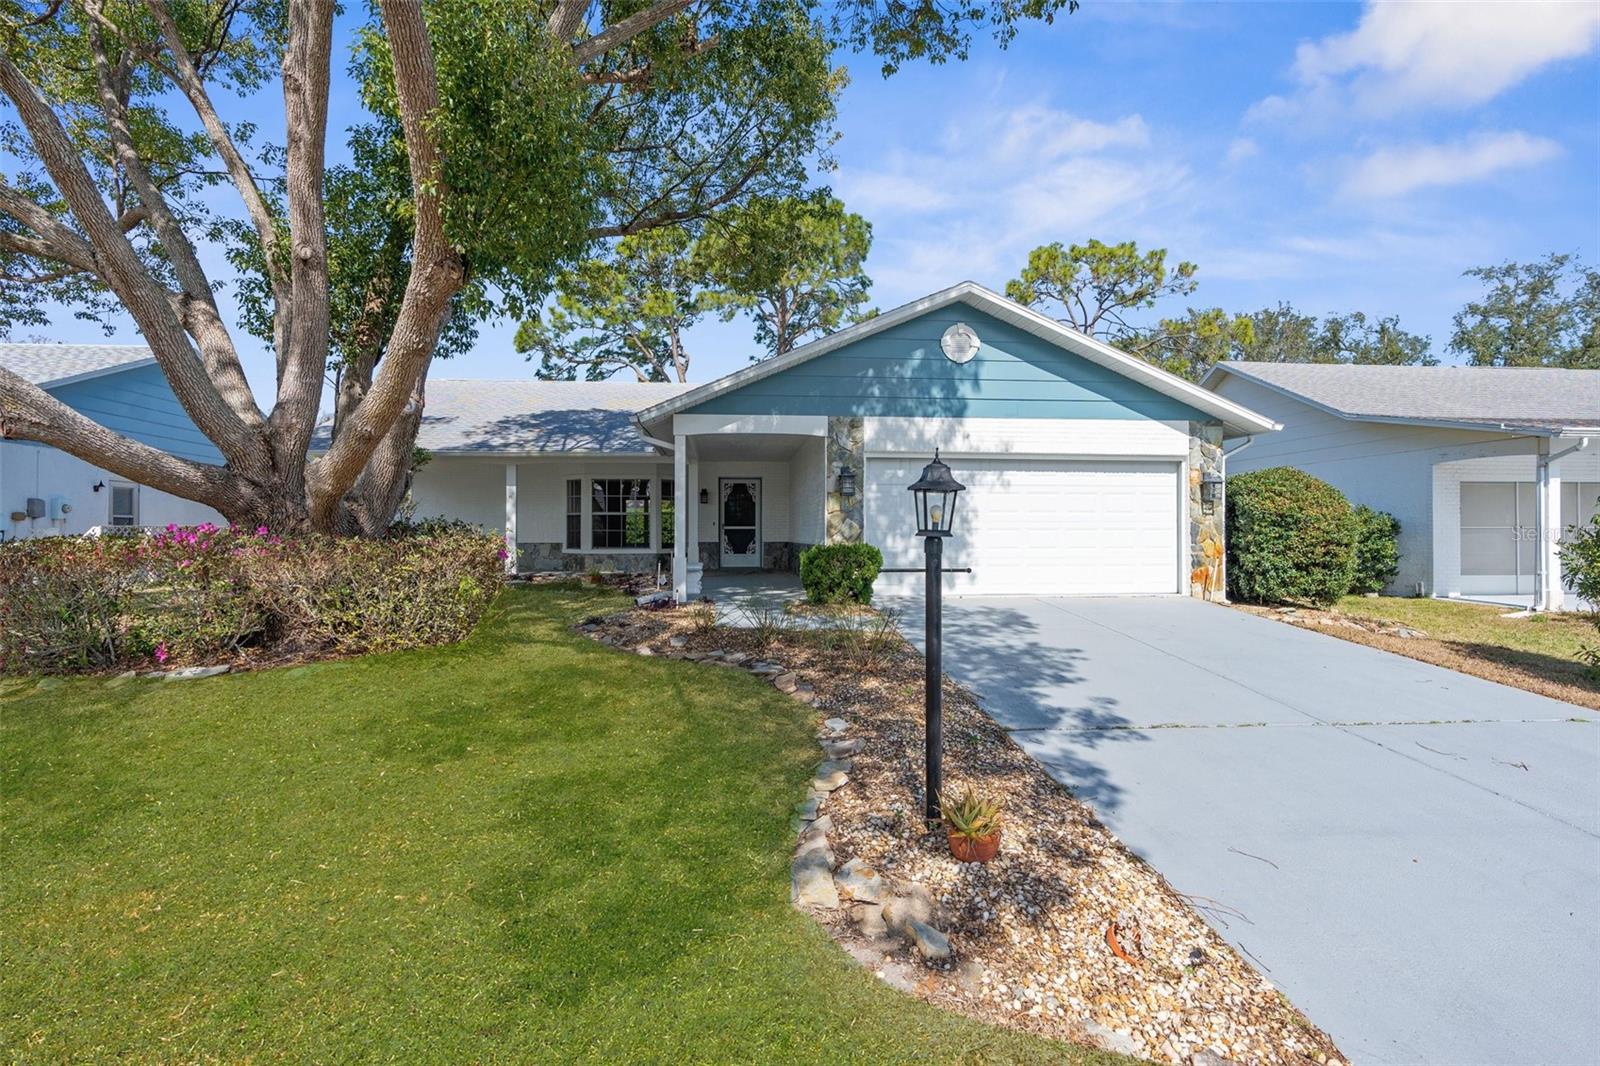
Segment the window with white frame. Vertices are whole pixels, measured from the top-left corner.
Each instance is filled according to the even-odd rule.
[[[652,478],[595,478],[590,481],[590,546],[591,550],[648,549],[651,544],[651,498]]]
[[[108,524],[113,527],[135,527],[139,525],[138,512],[138,486],[125,483],[111,483],[110,488]]]
[[[566,483],[566,511],[565,548],[569,550],[579,550],[582,546],[582,521],[583,495],[581,479],[568,479]]]

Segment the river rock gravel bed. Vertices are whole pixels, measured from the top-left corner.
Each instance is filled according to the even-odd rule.
[[[749,630],[705,626],[694,608],[632,611],[586,622],[580,630],[622,650],[750,667],[782,667],[782,673],[752,670],[815,707],[821,743],[850,745],[848,781],[825,794],[794,822],[799,833],[826,825],[826,848],[839,886],[877,873],[888,885],[926,888],[937,905],[927,924],[948,939],[948,958],[886,933],[872,903],[850,902],[848,886],[835,906],[822,884],[812,885],[806,908],[864,965],[930,1003],[1002,1025],[1176,1064],[1343,1064],[1336,1046],[1203,920],[1197,906],[1229,919],[1222,904],[1182,896],[1110,834],[1087,805],[1071,795],[981,710],[968,690],[945,680],[945,791],[951,795],[969,785],[1001,795],[1007,810],[1000,856],[990,864],[961,864],[951,858],[943,830],[927,830],[922,822],[922,656],[899,638],[869,649],[860,632],[788,631],[766,643]]]

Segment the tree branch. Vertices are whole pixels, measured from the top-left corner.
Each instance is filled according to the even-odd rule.
[[[157,23],[175,65],[168,73],[191,103],[215,149],[223,161],[244,204],[263,250],[267,274],[279,312],[288,306],[288,286],[277,257],[278,235],[272,213],[249,168],[211,102],[203,81],[163,0],[145,0],[145,4]]]
[[[168,302],[168,292],[154,280],[99,194],[99,190],[53,109],[7,55],[0,53],[0,90],[7,94],[26,128],[35,151],[92,247],[97,276],[113,291],[139,327],[181,404],[200,430],[213,441],[240,474],[260,476],[265,473],[257,437],[219,393],[191,345],[183,327]]]
[[[439,108],[436,68],[420,5],[411,0],[380,0],[380,9],[390,42],[398,101],[415,201],[412,267],[382,363],[371,389],[344,421],[340,434],[311,469],[308,481],[313,524],[331,528],[342,497],[353,486],[376,448],[403,412],[433,356],[450,300],[464,283],[465,271],[460,254],[450,245],[443,228],[442,158],[430,121]]]
[[[573,45],[571,59],[574,65],[580,66],[617,47],[691,6],[694,0],[659,0],[655,4],[621,20],[592,37]]]
[[[105,37],[98,22],[89,23],[91,60],[95,70],[101,110],[105,117],[115,157],[137,193],[143,209],[172,264],[185,298],[183,306],[198,305],[191,317],[180,312],[179,317],[197,344],[205,369],[219,393],[245,425],[258,428],[265,423],[243,371],[231,336],[222,324],[210,285],[193,245],[135,149],[124,98],[125,87],[116,83],[105,46]],[[93,13],[102,12],[99,0],[87,0],[84,8]],[[200,329],[190,328],[190,321],[201,325]]]
[[[310,0],[290,5],[288,39],[282,63],[287,139],[286,165],[291,250],[288,300],[293,309],[279,359],[278,394],[270,421],[277,468],[288,492],[297,498],[304,491],[304,457],[315,426],[329,350],[330,291],[324,199],[325,153],[332,25],[335,6],[332,0]]]
[[[55,447],[97,466],[144,485],[207,504],[226,514],[239,512],[241,502],[237,481],[225,468],[183,459],[112,431],[68,407],[41,388],[0,367],[0,439],[29,440]]]

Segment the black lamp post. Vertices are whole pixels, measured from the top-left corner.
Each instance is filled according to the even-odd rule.
[[[925,670],[925,814],[929,821],[939,821],[942,781],[942,540],[950,535],[958,494],[966,488],[953,478],[950,468],[940,460],[937,450],[934,459],[924,468],[921,478],[909,488],[913,494],[919,534],[925,540]]]

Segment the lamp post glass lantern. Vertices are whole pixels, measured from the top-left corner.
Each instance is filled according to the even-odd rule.
[[[935,458],[924,468],[921,478],[909,488],[913,495],[919,535],[924,538],[925,562],[925,813],[928,822],[940,820],[940,796],[942,787],[942,541],[951,534],[958,495],[966,488],[955,480],[949,467],[940,460],[936,449]]]

